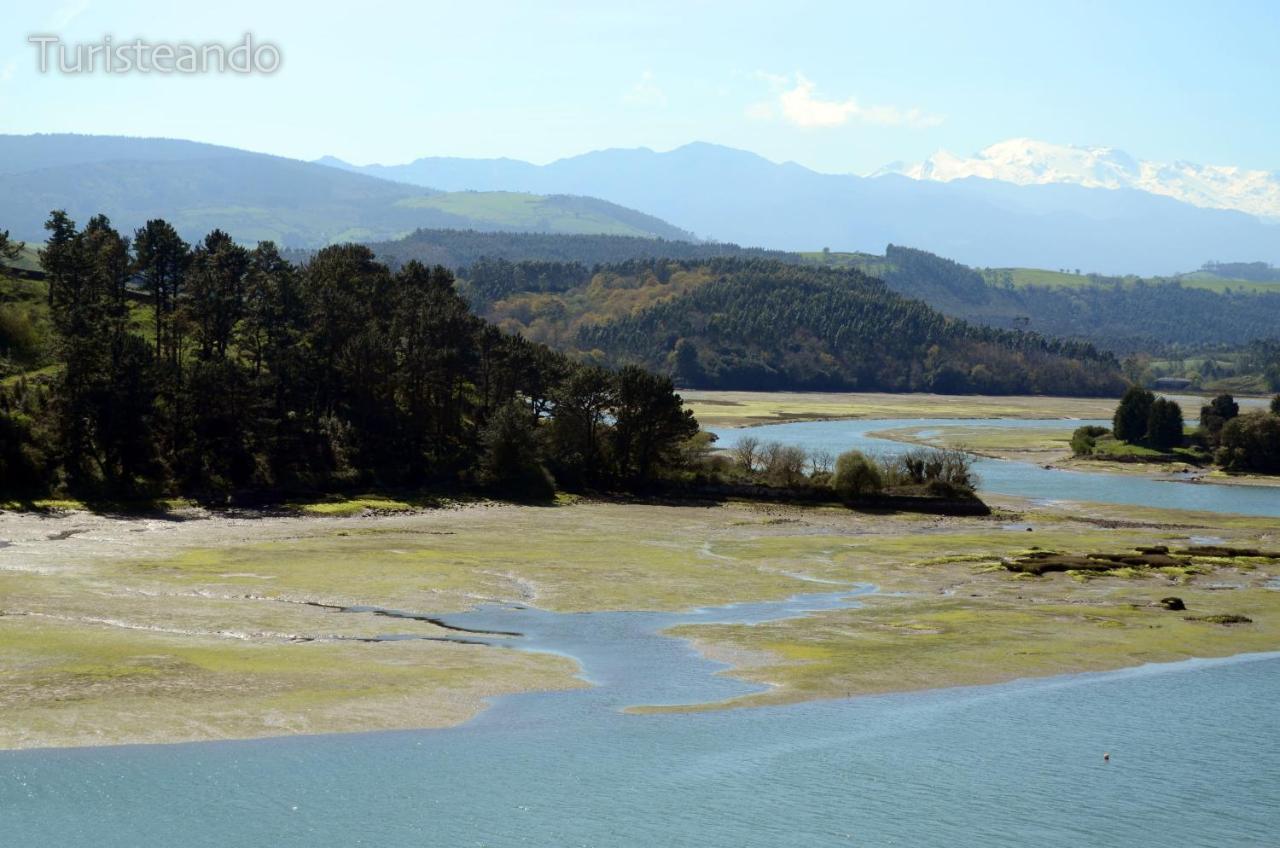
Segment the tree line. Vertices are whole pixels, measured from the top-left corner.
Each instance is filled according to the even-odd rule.
[[[346,244],[324,248],[300,265],[287,260],[271,241],[247,249],[217,229],[192,246],[165,220],[150,220],[129,238],[99,214],[80,229],[64,212],[54,211],[47,221],[48,240],[42,251],[55,366],[49,374],[12,380],[0,390],[0,487],[7,496],[62,492],[104,497],[306,491],[355,486],[484,486],[502,493],[547,496],[553,487],[640,485],[680,463],[697,425],[667,378],[634,367],[610,371],[581,363],[484,322],[469,310],[449,270],[409,261],[393,272],[368,247]]]
[[[782,251],[743,247],[731,243],[682,241],[669,239],[613,235],[498,232],[452,229],[420,229],[401,239],[369,244],[379,258],[393,267],[415,260],[428,264],[441,264],[456,270],[473,265],[483,259],[515,262],[532,261],[578,263],[588,268],[639,259],[669,258],[691,260],[724,257],[752,257],[799,261],[799,256]]]

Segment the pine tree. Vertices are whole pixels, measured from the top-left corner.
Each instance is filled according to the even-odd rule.
[[[1113,434],[1117,440],[1132,443],[1140,442],[1146,437],[1151,409],[1155,399],[1154,394],[1150,391],[1134,385],[1128,389],[1119,404],[1113,417]]]
[[[1183,440],[1183,416],[1181,408],[1175,401],[1161,397],[1152,403],[1149,413],[1146,437],[1151,446],[1161,450],[1167,450],[1181,445]]]

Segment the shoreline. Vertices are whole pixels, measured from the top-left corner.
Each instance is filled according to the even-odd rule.
[[[682,705],[633,705],[623,709],[627,714],[644,715],[696,713],[743,709],[781,708],[819,701],[855,700],[865,698],[934,693],[961,690],[977,690],[1023,683],[1034,684],[1076,678],[1120,676],[1150,668],[1175,673],[1208,665],[1220,665],[1280,659],[1280,649],[1234,652],[1132,662],[1110,666],[1055,670],[1037,674],[1023,674],[985,677],[977,676],[906,688],[878,688],[823,695],[788,695],[785,683],[748,676],[752,666],[732,663],[730,657],[749,655],[748,651],[688,637],[678,637],[686,640],[705,657],[731,664],[719,674],[770,687],[766,692],[750,694],[719,701]]]
[[[930,426],[915,428],[894,428],[868,432],[866,436],[900,443],[932,447],[953,447],[986,459],[1030,463],[1046,469],[1132,476],[1161,481],[1194,485],[1215,485],[1266,488],[1280,488],[1280,477],[1249,473],[1229,473],[1213,466],[1195,466],[1174,462],[1115,461],[1103,458],[1075,457],[1069,451],[1050,448],[1040,449],[1010,445],[1003,447],[996,445],[976,447],[965,443],[963,436],[954,433],[964,427]],[[1009,436],[1011,440],[1029,436],[1049,437],[1050,433],[1028,433],[1020,431]],[[987,434],[987,439],[998,440],[1004,433],[997,428]],[[917,434],[922,430],[941,431],[933,436],[920,438]],[[1062,442],[1069,441],[1070,431],[1064,429]]]
[[[750,695],[727,700],[684,705],[632,705],[621,710],[624,714],[638,716],[693,714],[746,709],[784,708],[822,701],[853,701],[876,698],[978,693],[986,689],[1026,686],[1088,684],[1146,674],[1179,674],[1207,668],[1280,660],[1279,649],[1150,661],[1110,668],[1055,672],[1050,674],[1013,677],[982,682],[953,682],[921,688],[866,691],[820,698],[784,699],[758,703],[743,702],[756,696]],[[29,756],[43,753],[109,751],[137,748],[254,744],[336,737],[360,737],[391,734],[462,730],[472,720],[492,707],[494,700],[506,696],[496,695],[486,698],[474,715],[453,724],[433,726],[412,726],[366,730],[339,731],[164,741],[111,743],[95,745],[58,745],[0,749],[0,758],[8,755]],[[703,652],[703,647],[694,642],[694,646],[706,657],[715,659],[714,655]],[[734,666],[716,674],[732,675],[738,667]],[[781,684],[767,683],[772,688]]]

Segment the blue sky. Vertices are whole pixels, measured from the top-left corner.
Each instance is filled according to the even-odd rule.
[[[941,147],[963,155],[1009,137],[1026,136],[1058,143],[1117,146],[1140,158],[1280,170],[1280,3],[1272,2],[936,2],[537,2],[363,2],[341,4],[225,0],[215,3],[68,1],[62,6],[1,0],[0,132],[74,132],[185,137],[303,158],[332,154],[357,162],[401,162],[423,155],[508,156],[541,162],[601,147],[671,148],[693,140],[718,142],[832,172],[866,172],[893,160],[919,160]],[[40,75],[28,34],[55,33],[68,43],[145,38],[156,41],[235,42],[247,31],[279,45],[285,62],[274,76]]]

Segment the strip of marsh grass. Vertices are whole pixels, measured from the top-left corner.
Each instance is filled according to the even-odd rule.
[[[1116,400],[1104,398],[1069,398],[1042,396],[1005,396],[868,393],[754,392],[685,390],[681,395],[704,426],[743,426],[803,420],[878,418],[992,418],[1004,417],[1042,419],[1065,418],[1111,418]]]

